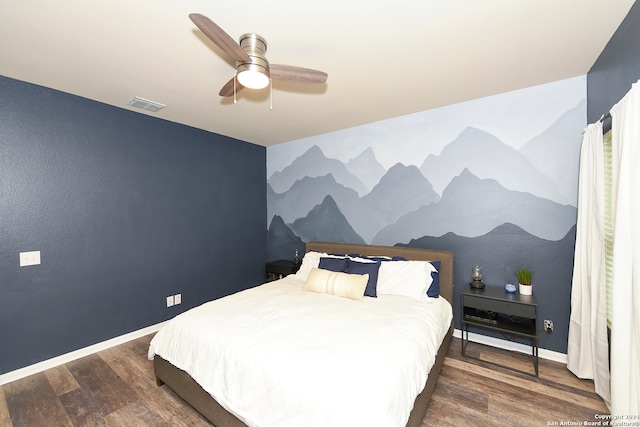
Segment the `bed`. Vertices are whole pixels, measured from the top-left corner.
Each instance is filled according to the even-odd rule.
[[[453,276],[453,254],[447,251],[400,247],[391,247],[324,242],[309,242],[300,272],[270,283],[204,304],[178,316],[182,324],[174,319],[166,324],[152,340],[149,350],[158,385],[165,384],[217,427],[237,427],[257,425],[399,425],[420,426],[452,338]],[[439,297],[423,302],[396,295],[379,295],[359,301],[306,289],[314,274],[334,274],[307,268],[312,254],[356,254],[360,257],[401,257],[407,260],[428,261],[438,267]],[[419,321],[431,321],[431,316],[444,325],[418,328],[400,315],[400,329],[393,330],[386,323],[364,330],[379,320],[367,312],[367,305],[374,307],[376,315],[385,316],[385,309],[410,313],[417,306]],[[391,366],[390,360],[409,358],[414,352],[420,360],[407,362],[410,371],[396,375],[392,368],[379,369],[380,365]],[[312,309],[324,314],[326,322],[307,323],[307,315]],[[228,330],[236,338],[221,346],[225,338],[217,337],[213,330]],[[422,329],[440,330],[438,338],[416,338]],[[280,301],[296,305],[293,314],[275,304]],[[337,354],[358,359],[357,366],[348,364]],[[286,327],[271,321],[286,315],[289,320]],[[241,321],[233,324],[224,317],[224,311]],[[244,338],[254,334],[262,348]],[[367,342],[378,341],[374,351],[369,350]],[[207,347],[209,339],[216,340],[215,347]],[[357,332],[348,332],[352,320]],[[302,334],[311,337],[308,344],[302,338]],[[199,316],[191,316],[190,312],[200,312]],[[331,349],[337,342],[340,350]],[[173,341],[167,336],[180,336]],[[355,281],[364,276],[353,275]],[[249,370],[259,370],[251,376]],[[339,365],[329,367],[336,360]]]

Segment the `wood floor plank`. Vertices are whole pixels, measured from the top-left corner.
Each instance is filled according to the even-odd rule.
[[[81,388],[71,373],[65,365],[61,365],[45,371],[45,373],[52,387],[58,396],[59,396],[79,388]]]
[[[100,353],[100,356],[109,367],[124,381],[138,393],[145,393],[149,390],[155,390],[156,386],[156,382],[154,376],[149,374],[153,372],[153,362],[146,359],[146,354],[142,354],[127,346],[122,345],[116,348],[112,348]]]
[[[475,413],[488,413],[489,399],[488,394],[477,388],[471,387],[465,383],[457,381],[453,381],[451,376],[448,377],[441,377],[437,385],[437,396],[444,401],[460,403],[458,402],[466,402],[471,409],[472,407]]]
[[[422,424],[423,427],[444,427],[477,426],[510,425],[502,422],[505,416],[497,417],[493,414],[488,412],[488,408],[484,410],[478,410],[471,401],[467,400],[464,394],[459,395],[455,399],[445,398],[439,394],[434,394],[429,404],[424,418]]]
[[[162,387],[158,387],[158,393],[162,392],[167,395],[159,399],[154,399],[154,402],[159,405],[163,402],[164,406],[160,406],[165,409],[162,412],[172,420],[177,422],[176,426],[192,427],[207,426],[212,425],[207,420],[167,386],[163,385]]]
[[[211,426],[204,418],[165,385],[160,387],[156,385],[152,362],[146,359],[151,334],[50,370],[0,387],[0,427],[79,426],[93,426],[102,427],[122,425],[188,427]],[[422,424],[423,427],[445,427],[497,425],[514,426],[545,425],[549,422],[594,420],[594,413],[608,413],[605,405],[593,391],[593,382],[578,379],[569,372],[564,364],[545,360],[540,360],[540,377],[515,372],[460,355],[460,339],[454,339],[450,348]],[[523,364],[532,364],[526,355],[512,353],[480,345],[468,347],[469,354],[488,360],[508,363],[517,369]]]
[[[156,411],[152,410],[148,404],[140,399],[113,412],[106,416],[105,419],[109,426],[115,427],[128,426],[133,426],[140,427],[144,426],[155,427],[172,427],[176,425],[176,423],[159,417]]]
[[[116,374],[104,361],[98,354],[94,354],[68,364],[70,372],[73,374],[81,389],[94,395],[99,395],[101,401],[105,407],[104,413],[108,414],[135,401],[138,397],[131,387]]]
[[[4,391],[4,387],[0,387],[0,426],[12,427],[12,424],[10,415],[9,410],[6,403]]]
[[[487,346],[484,346],[485,348],[481,350],[479,358],[484,361],[486,361],[500,365],[509,367],[509,368],[521,371],[531,375],[535,375],[535,369],[532,356],[523,353],[507,351],[497,352],[491,351],[487,351]]]
[[[205,419],[174,393],[167,393],[168,387],[158,387],[153,370],[153,362],[146,358],[149,345],[150,337],[146,340],[136,340],[104,351],[100,353],[101,358],[125,381],[132,387],[135,391],[158,415],[158,423],[169,422],[173,426],[195,426],[207,423]]]
[[[10,414],[12,425],[15,427],[28,426],[44,426],[52,424],[52,420],[56,420],[56,425],[61,426],[73,426],[63,407],[44,373],[38,373],[16,381],[4,386],[5,401]]]
[[[552,361],[541,359],[540,365],[542,370],[545,372],[545,378],[560,386],[565,386],[571,388],[572,391],[577,392],[578,390],[587,394],[592,394],[594,391],[593,381],[589,380],[584,380],[577,377],[570,371],[566,367],[566,365],[559,362]]]
[[[79,388],[60,396],[59,399],[71,421],[73,426],[87,426],[106,427],[107,424],[103,417],[108,414],[103,404],[98,396]]]

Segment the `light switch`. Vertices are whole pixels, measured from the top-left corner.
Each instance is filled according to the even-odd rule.
[[[37,265],[41,264],[41,260],[40,251],[32,251],[28,252],[20,252],[20,266],[26,266]]]

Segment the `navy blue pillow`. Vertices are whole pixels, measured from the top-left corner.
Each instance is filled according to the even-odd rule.
[[[319,264],[318,268],[336,272],[346,272],[347,268],[348,258],[320,257]]]
[[[369,276],[365,291],[365,296],[373,297],[377,297],[377,286],[378,274],[381,263],[380,261],[372,262],[360,262],[349,259],[347,264],[347,268],[346,272],[349,274],[368,274]]]
[[[434,266],[437,271],[431,273],[432,279],[432,283],[427,291],[427,296],[434,298],[438,298],[440,293],[439,273],[441,262],[439,261],[431,261],[430,263]]]
[[[356,254],[349,254],[349,257],[353,257],[362,258],[369,260],[376,261],[405,261],[407,260],[403,257],[399,256],[395,256],[390,258],[389,257],[377,256],[367,256]]]

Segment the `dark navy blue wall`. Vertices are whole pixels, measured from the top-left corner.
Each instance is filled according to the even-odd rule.
[[[167,320],[182,311],[210,300],[262,282],[266,255],[266,149],[259,146],[0,76],[0,344],[0,374]],[[19,251],[41,250],[42,265],[19,268]],[[166,308],[166,296],[182,293],[182,305]]]
[[[594,122],[607,112],[631,89],[631,85],[640,79],[640,3],[636,2],[631,9],[587,75],[588,113],[588,123]]]

